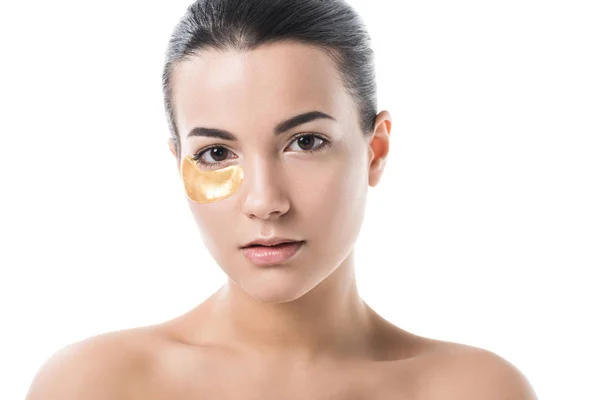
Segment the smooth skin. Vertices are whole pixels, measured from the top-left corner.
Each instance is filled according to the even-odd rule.
[[[389,150],[392,117],[388,111],[378,113],[372,134],[366,136],[360,131],[357,111],[352,97],[345,91],[332,59],[320,49],[294,42],[278,42],[248,52],[207,50],[179,65],[174,72],[174,101],[181,138],[181,156],[220,146],[221,152],[206,151],[202,157],[208,170],[242,164],[245,180],[233,196],[208,205],[187,201],[207,249],[228,276],[227,283],[188,313],[160,324],[97,335],[62,349],[42,366],[30,388],[27,400],[206,399],[341,399],[444,399],[535,400],[535,393],[521,371],[493,352],[461,344],[439,341],[412,334],[386,321],[363,301],[357,291],[353,250],[363,219],[368,188],[376,186],[382,177]],[[245,258],[239,247],[257,238],[272,235],[306,241],[298,253],[283,266],[259,267]],[[314,110],[334,117],[313,119],[276,135],[273,129],[284,120]],[[229,131],[238,140],[186,135],[197,126]],[[178,168],[180,164],[172,141],[168,142]],[[325,141],[331,144],[311,153],[307,149],[320,148]]]

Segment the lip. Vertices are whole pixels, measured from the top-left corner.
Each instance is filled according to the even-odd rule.
[[[282,243],[291,242],[301,242],[298,240],[280,237],[272,237],[270,238],[260,238],[253,241],[249,242],[242,246],[242,248],[245,248],[252,245],[270,246],[274,246]]]
[[[272,245],[272,247],[266,246],[244,247],[241,249],[245,257],[254,264],[263,266],[268,265],[282,264],[288,261],[304,246],[305,242],[303,241],[297,241],[279,245]]]

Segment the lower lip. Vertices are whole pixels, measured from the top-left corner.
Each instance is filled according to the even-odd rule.
[[[242,248],[244,254],[252,263],[259,265],[267,265],[280,264],[287,261],[297,253],[299,249],[303,246],[304,242],[295,242],[283,245],[275,246],[257,246]]]

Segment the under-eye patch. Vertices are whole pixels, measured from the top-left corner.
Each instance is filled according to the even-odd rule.
[[[241,166],[237,165],[232,165],[222,169],[211,171],[202,170],[193,159],[191,154],[184,157],[181,167],[181,175],[186,193],[189,199],[200,204],[215,202],[222,200],[234,194],[241,185],[243,178],[243,170]]]

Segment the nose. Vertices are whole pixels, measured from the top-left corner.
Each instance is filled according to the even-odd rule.
[[[244,181],[247,185],[246,196],[244,200],[242,212],[250,218],[268,219],[283,215],[287,213],[290,207],[290,202],[284,191],[285,182],[283,176],[279,173],[282,169],[264,160],[258,159],[250,166],[246,165],[244,168],[245,172],[245,177]]]

